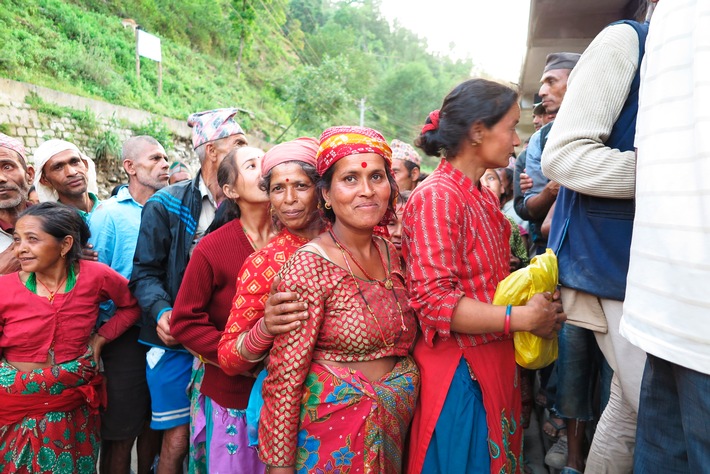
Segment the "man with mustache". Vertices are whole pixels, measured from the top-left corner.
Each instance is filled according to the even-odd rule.
[[[34,155],[37,173],[33,181],[41,202],[52,201],[75,207],[86,221],[99,203],[97,195],[98,189],[93,161],[85,155],[73,144],[64,140],[52,139],[43,143],[37,149]]]
[[[30,185],[34,177],[34,168],[27,165],[25,149],[21,141],[4,134],[0,133],[0,274],[6,274],[19,270],[19,264],[12,251],[13,243],[13,231],[18,214],[28,207],[27,197]]]

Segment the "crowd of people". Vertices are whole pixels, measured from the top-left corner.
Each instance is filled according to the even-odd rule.
[[[710,455],[710,346],[708,318],[707,194],[701,172],[708,167],[708,150],[701,138],[708,127],[708,61],[710,8],[697,0],[661,4],[651,22],[621,21],[605,28],[582,55],[560,51],[547,56],[533,122],[537,130],[517,159],[520,98],[514,87],[484,79],[470,79],[456,86],[426,119],[413,145],[365,127],[333,125],[316,138],[302,137],[263,150],[251,147],[232,107],[191,114],[192,144],[201,166],[194,173],[182,162],[169,163],[164,147],[151,136],[134,136],[123,143],[122,156],[128,183],[117,187],[111,199],[98,200],[94,163],[72,143],[56,139],[43,142],[29,159],[22,141],[0,133],[0,472],[129,472],[135,445],[138,473],[528,473],[522,439],[536,403],[544,410],[543,431],[552,443],[545,463],[563,473],[703,473]],[[549,248],[558,256],[559,289],[535,294],[522,306],[492,304],[499,283]],[[524,331],[559,342],[559,359],[536,372],[516,364],[514,333]],[[433,173],[422,173],[421,153],[442,159]],[[668,180],[671,169],[685,178]]]

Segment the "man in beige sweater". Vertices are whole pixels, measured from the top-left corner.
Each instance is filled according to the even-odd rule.
[[[569,80],[565,101],[559,112],[542,157],[542,168],[545,175],[578,195],[625,200],[633,200],[635,180],[635,154],[632,146],[625,151],[607,144],[622,111],[629,107],[626,100],[637,91],[637,72],[640,60],[639,38],[645,39],[643,27],[638,28],[625,23],[608,26],[597,36],[584,53]],[[569,324],[592,331],[605,358],[614,371],[609,401],[599,422],[587,462],[586,472],[601,473],[632,473],[636,423],[642,371],[646,355],[619,335],[619,326],[622,313],[622,301],[566,287],[561,275],[563,304]],[[581,459],[568,459],[568,466],[581,471]],[[563,227],[565,222],[555,222],[560,210],[556,209],[552,227]],[[633,121],[627,127],[632,138],[635,126],[635,109]]]

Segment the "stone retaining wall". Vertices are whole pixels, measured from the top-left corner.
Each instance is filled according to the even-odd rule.
[[[4,132],[23,141],[31,161],[34,150],[44,141],[54,138],[64,139],[77,145],[88,157],[95,158],[95,148],[98,136],[108,130],[113,131],[122,142],[135,133],[127,126],[139,126],[151,121],[161,120],[173,134],[172,147],[167,151],[170,161],[179,160],[188,164],[193,171],[199,169],[199,163],[191,145],[191,129],[182,121],[154,115],[144,111],[111,104],[101,101],[73,95],[34,85],[0,78],[0,126]],[[101,199],[106,198],[113,187],[120,182],[127,182],[119,158],[107,163],[98,162],[97,167]],[[26,102],[29,94],[34,94],[45,103],[80,111],[84,111],[94,119],[90,130],[75,118],[40,112]],[[266,149],[271,146],[260,137],[248,134],[250,144]]]

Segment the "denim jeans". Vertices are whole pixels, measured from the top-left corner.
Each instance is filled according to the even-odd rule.
[[[698,473],[710,471],[710,375],[694,371],[648,354],[641,387],[640,404],[637,421],[636,449],[634,459],[634,472],[651,474]]]
[[[613,372],[600,351],[593,331],[566,322],[559,334],[559,355],[557,363],[558,384],[555,405],[555,411],[561,418],[589,421],[595,419],[595,415],[603,411],[609,398],[610,385]],[[597,412],[593,406],[593,397],[598,373],[600,373],[600,408]]]

